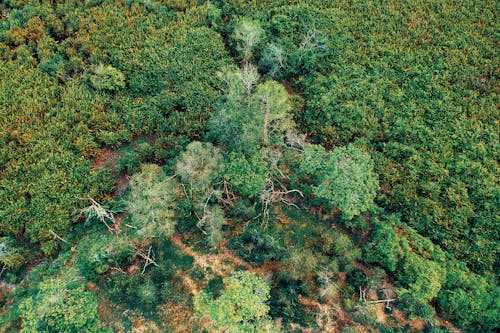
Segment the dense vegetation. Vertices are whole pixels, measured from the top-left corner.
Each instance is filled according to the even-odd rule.
[[[224,331],[239,332],[356,332],[360,326],[383,332],[419,331],[442,332],[454,327],[471,332],[499,330],[500,288],[498,284],[500,220],[498,79],[497,6],[487,1],[451,1],[427,0],[416,3],[385,1],[248,1],[90,0],[7,0],[0,3],[0,322],[3,332],[163,331],[182,332]]]

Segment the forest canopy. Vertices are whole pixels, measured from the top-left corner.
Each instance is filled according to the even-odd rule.
[[[173,1],[167,0],[6,0],[0,2],[0,326],[7,332],[145,331],[158,332],[347,332],[368,331],[491,332],[498,330],[500,289],[498,281],[500,227],[499,140],[498,7],[488,1],[452,1],[426,0],[416,3],[346,0]]]

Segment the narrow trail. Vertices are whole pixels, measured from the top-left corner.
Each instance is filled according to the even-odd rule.
[[[219,254],[203,254],[195,251],[192,246],[188,246],[183,243],[180,234],[177,233],[171,236],[172,243],[180,249],[183,253],[193,257],[195,265],[205,269],[210,268],[214,274],[224,277],[228,276],[232,271],[238,268],[243,268],[251,272],[261,275],[278,270],[280,266],[280,262],[270,262],[256,268],[253,267],[248,263],[239,257],[232,251],[223,246],[219,250]],[[187,275],[189,274],[182,274],[184,284],[188,291],[194,295],[198,293],[199,289],[194,280]]]

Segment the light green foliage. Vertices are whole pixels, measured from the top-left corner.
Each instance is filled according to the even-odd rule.
[[[262,128],[261,141],[263,146],[267,146],[271,144],[283,144],[283,134],[295,126],[290,114],[291,107],[288,94],[283,86],[275,81],[267,81],[258,85],[253,96],[256,110],[256,120]]]
[[[137,290],[137,295],[140,301],[147,304],[151,304],[156,302],[158,298],[158,292],[157,288],[154,283],[150,280],[147,280],[147,281],[139,286]]]
[[[213,186],[220,175],[223,158],[218,149],[210,143],[195,141],[189,144],[184,152],[180,156],[178,161],[175,166],[175,172],[180,177],[182,182],[188,186],[192,195],[196,195],[198,201],[205,201],[208,191],[213,192]]]
[[[250,98],[251,94],[258,79],[258,73],[250,68],[246,71],[240,70],[236,70],[228,68],[225,72],[219,75],[226,85],[223,89],[223,94],[210,121],[210,134],[217,142],[225,145],[232,150],[248,150],[253,148],[259,144],[258,139],[258,131],[255,118],[251,107]]]
[[[224,212],[220,206],[214,206],[210,207],[206,207],[204,211],[202,219],[198,221],[197,226],[204,229],[207,234],[208,238],[208,243],[212,246],[217,246],[223,238],[222,227],[227,223],[224,216]]]
[[[21,267],[27,260],[27,251],[20,247],[16,246],[16,242],[12,239],[8,237],[0,237],[0,264],[3,266],[2,269],[15,270]]]
[[[246,196],[255,197],[265,188],[268,174],[268,167],[263,158],[264,154],[262,151],[256,151],[247,158],[245,155],[241,155],[237,153],[230,153],[228,162],[226,163],[226,167],[224,175],[230,182],[233,189]]]
[[[288,94],[283,86],[274,81],[268,81],[257,85],[258,75],[255,68],[247,64],[241,70],[229,71],[223,75],[223,80],[227,83],[227,87],[216,110],[215,114],[211,120],[211,136],[219,142],[225,145],[232,151],[241,151],[246,152],[254,150],[261,146],[279,145],[283,144],[284,134],[295,126],[290,114],[291,106]]]
[[[327,154],[324,168],[321,172],[323,175],[321,184],[314,190],[316,195],[329,200],[339,208],[347,220],[370,208],[378,188],[378,180],[373,171],[373,161],[367,153],[353,146],[335,148],[331,153]]]
[[[425,303],[434,299],[440,290],[446,278],[446,268],[442,262],[436,262],[431,260],[425,259],[421,256],[410,253],[407,253],[401,265],[400,270],[395,273],[399,277],[399,281],[408,286],[408,290],[414,298],[420,302]]]
[[[321,169],[324,167],[326,152],[324,148],[320,145],[311,144],[307,144],[304,148],[301,156],[300,163],[300,171],[301,171],[309,175],[318,175],[321,173]]]
[[[308,249],[297,248],[293,248],[288,250],[287,258],[284,259],[283,264],[282,274],[294,280],[306,280],[314,272],[317,267],[318,263],[318,259],[312,251]]]
[[[224,279],[225,288],[217,299],[213,299],[211,295],[205,292],[201,292],[196,295],[194,301],[195,310],[201,318],[208,318],[211,322],[210,328],[218,332],[252,332],[256,333],[265,332],[278,332],[268,316],[269,307],[266,303],[269,299],[270,289],[268,285],[263,279],[252,273],[244,271],[239,271]]]
[[[92,293],[84,289],[84,285],[79,277],[72,275],[68,273],[63,276],[49,279],[40,283],[39,290],[36,295],[26,298],[20,305],[22,325],[21,332],[25,333],[52,332],[66,332],[64,333],[97,331],[97,327],[99,322],[97,311],[97,302]]]
[[[339,147],[330,152],[325,152],[323,148],[309,145],[305,148],[303,159],[300,166],[303,171],[317,177],[318,181],[318,185],[314,187],[313,192],[319,197],[327,199],[340,209],[345,219],[349,220],[360,213],[369,209],[373,204],[373,200],[378,189],[378,181],[377,177],[373,171],[373,162],[369,154],[351,145],[344,147]]]
[[[246,18],[241,18],[237,23],[233,33],[232,37],[236,44],[236,49],[242,56],[245,61],[248,61],[252,58],[255,47],[260,43],[264,36],[264,31],[261,27],[259,22],[250,20]]]
[[[223,158],[218,148],[209,143],[194,141],[187,146],[185,151],[180,156],[178,161],[175,166],[176,173],[180,178],[189,200],[193,202],[193,208],[198,219],[197,225],[199,229],[203,229],[208,236],[208,243],[212,246],[216,246],[222,238],[222,226],[226,223],[223,210],[218,206],[210,206],[209,203],[214,200],[219,199],[221,195],[221,191],[217,189],[217,182],[222,173],[223,163]]]
[[[427,239],[421,236],[412,229],[402,224],[396,216],[389,216],[387,220],[375,224],[373,240],[366,248],[365,260],[378,263],[391,272],[397,277],[399,282],[407,289],[404,291],[410,293],[411,297],[418,302],[423,304],[427,303],[435,298],[442,287],[446,279],[446,261],[445,256],[442,250],[434,245]]]
[[[153,164],[145,164],[141,166],[141,171],[133,175],[130,180],[130,193],[127,201],[128,211],[132,217],[134,225],[138,228],[137,233],[139,236],[149,238],[159,238],[164,239],[169,237],[175,230],[175,226],[177,222],[175,214],[176,185],[172,178],[167,178],[161,167]]]
[[[123,74],[115,68],[109,65],[105,66],[101,64],[93,69],[89,77],[89,80],[93,88],[100,90],[114,91],[125,87],[125,78]]]

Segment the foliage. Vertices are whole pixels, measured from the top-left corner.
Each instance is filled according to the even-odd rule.
[[[99,323],[97,311],[97,302],[93,295],[88,291],[84,290],[84,286],[78,277],[69,275],[48,279],[40,284],[39,291],[36,295],[26,298],[20,305],[22,324],[21,332],[67,332],[90,331],[97,331],[98,322]]]
[[[153,164],[143,164],[139,173],[133,175],[130,180],[130,193],[127,202],[128,210],[137,229],[137,234],[142,237],[149,238],[159,238],[163,239],[167,238],[174,232],[176,223],[175,209],[176,189],[174,180],[171,178],[167,178],[161,167]]]
[[[313,192],[319,197],[327,199],[340,209],[346,220],[350,220],[355,216],[368,209],[373,205],[373,201],[378,187],[378,181],[376,176],[373,172],[373,162],[368,154],[352,145],[345,147],[338,147],[330,152],[326,152],[320,147],[310,146],[305,149],[303,157],[303,161],[300,166],[303,172],[309,173],[318,178],[318,185],[314,187]]]
[[[496,176],[498,155],[498,88],[498,74],[495,69],[498,58],[494,43],[496,9],[483,0],[465,5],[428,0],[418,5],[409,4],[380,6],[362,1],[316,2],[316,9],[311,5],[283,6],[259,16],[258,9],[251,11],[273,39],[273,44],[287,54],[300,44],[300,35],[316,29],[326,48],[326,52],[315,52],[320,58],[312,58],[309,69],[290,73],[298,83],[294,87],[306,100],[305,109],[295,114],[300,128],[311,136],[312,140],[329,148],[364,139],[374,160],[374,170],[379,176],[382,191],[378,203],[392,212],[401,212],[402,220],[480,273],[498,267],[498,220],[495,211],[499,198]],[[265,52],[261,58],[262,67],[272,72],[275,65],[267,59],[271,58]],[[408,28],[401,32],[401,24]],[[474,29],[476,22],[482,23]]]
[[[260,26],[259,22],[250,20],[246,18],[241,18],[236,24],[232,37],[236,45],[236,49],[242,56],[245,61],[249,61],[252,56],[253,49],[261,42],[263,36],[264,30]]]
[[[102,275],[113,268],[119,268],[131,263],[134,258],[133,252],[134,248],[132,241],[122,234],[113,234],[107,231],[104,233],[95,231],[90,233],[85,237],[81,239],[77,247],[78,255],[75,262],[80,271],[80,274],[90,280],[95,281]]]
[[[472,331],[478,329],[485,331],[494,331],[498,326],[497,318],[500,312],[500,305],[499,301],[500,289],[494,280],[489,280],[484,277],[479,276],[467,270],[462,263],[453,260],[447,262],[447,278],[443,287],[437,297],[437,301],[439,309],[448,316],[455,319],[460,327]]]
[[[197,226],[201,228],[203,227],[208,237],[208,242],[210,246],[217,246],[223,238],[222,227],[227,224],[224,216],[224,212],[220,206],[214,206],[212,207],[207,207],[202,218],[198,222]]]
[[[204,202],[207,198],[209,191],[213,191],[213,186],[220,174],[222,161],[222,156],[217,148],[210,143],[194,141],[187,145],[186,149],[180,156],[178,161],[175,166],[175,172],[180,177],[182,182],[188,186],[191,196],[195,195],[197,201]]]
[[[125,87],[125,78],[123,74],[115,68],[109,65],[105,66],[101,64],[92,70],[92,74],[89,76],[89,80],[93,88],[97,90],[103,90],[114,91]]]
[[[197,294],[194,300],[195,309],[199,316],[209,318],[212,324],[211,328],[217,331],[246,332],[278,332],[268,317],[269,306],[265,303],[268,301],[270,289],[266,282],[259,277],[252,273],[244,271],[239,271],[224,279],[225,288],[217,299],[213,299],[212,296],[203,291]]]
[[[17,246],[15,240],[8,237],[0,237],[0,263],[2,266],[2,272],[4,269],[11,270],[15,270],[19,269],[22,265],[26,263],[28,259],[27,255],[26,250],[21,247]]]
[[[267,173],[267,163],[263,160],[263,151],[256,151],[247,158],[246,156],[235,153],[231,153],[229,156],[224,175],[230,182],[233,188],[233,189],[246,196],[251,197],[255,197],[266,187]]]
[[[251,152],[261,146],[267,147],[271,145],[278,145],[283,144],[284,134],[295,125],[289,113],[291,108],[288,94],[283,86],[274,81],[267,81],[257,85],[258,75],[255,68],[251,65],[247,64],[238,70],[229,70],[221,76],[227,85],[214,115],[211,120],[211,136],[218,142],[227,146],[230,151]]]
[[[296,248],[287,250],[287,257],[284,258],[283,263],[282,273],[285,277],[290,278],[294,280],[306,280],[316,269],[318,265],[318,259],[312,251],[308,249],[300,249]]]
[[[396,306],[432,325],[436,311],[465,331],[498,331],[499,304],[498,149],[498,96],[497,7],[488,1],[460,2],[427,1],[381,4],[364,1],[241,1],[102,0],[80,1],[0,0],[0,261],[3,278],[12,284],[1,285],[2,316],[0,323],[8,331],[97,331],[96,300],[80,280],[58,274],[58,270],[78,268],[102,302],[103,314],[129,308],[122,331],[145,319],[174,322],[177,318],[165,318],[157,304],[168,302],[188,314],[193,307],[182,279],[187,273],[199,288],[211,274],[193,266],[193,258],[180,255],[167,239],[173,231],[193,231],[196,226],[209,236],[203,240],[219,247],[224,234],[231,235],[230,247],[249,263],[287,269],[294,278],[276,272],[269,291],[270,305],[257,320],[230,322],[257,332],[265,329],[255,324],[271,325],[267,313],[283,319],[283,329],[293,331],[297,324],[314,331],[321,314],[302,305],[304,295],[326,302],[354,293],[354,287],[377,287],[372,269],[385,268],[397,286]],[[240,295],[227,288],[223,290],[219,281],[201,295],[219,320],[235,319],[215,309],[217,302]],[[111,197],[128,205],[130,213],[108,231],[101,224],[83,223],[85,214],[110,223],[115,209],[107,207]],[[408,328],[374,325],[369,309],[348,307],[355,320],[382,331],[404,331]],[[146,266],[137,252],[147,243],[157,264]],[[199,244],[200,235],[185,233],[184,242]],[[121,198],[129,175],[132,179],[128,196]],[[301,190],[305,198],[288,193],[286,188]],[[169,179],[158,165],[177,174]],[[274,223],[259,225],[259,216]],[[281,202],[301,208],[286,210]],[[87,197],[103,205],[89,205]],[[85,213],[75,221],[74,212]],[[368,266],[356,264],[361,258]],[[4,299],[4,290],[13,289]],[[109,325],[109,317],[100,326]]]

